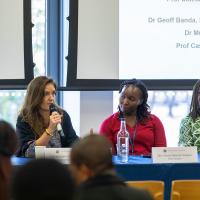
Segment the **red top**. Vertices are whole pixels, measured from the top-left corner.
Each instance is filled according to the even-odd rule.
[[[131,154],[132,150],[132,147],[133,146],[134,152],[132,152],[136,155],[151,155],[151,148],[154,147],[166,147],[166,140],[164,128],[162,123],[158,117],[152,114],[151,114],[149,119],[147,120],[146,124],[137,123],[134,127],[130,127],[130,126],[126,124],[126,127],[130,135],[131,140],[133,141],[134,145],[132,145],[130,141],[129,144],[129,151]],[[115,154],[116,152],[117,134],[120,129],[120,122],[118,113],[114,113],[106,119],[103,122],[100,127],[100,134],[105,135],[112,143],[114,148],[113,149],[113,153]],[[133,140],[133,135],[135,131],[135,135]]]

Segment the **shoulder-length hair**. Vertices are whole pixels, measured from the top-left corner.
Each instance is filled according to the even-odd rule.
[[[45,93],[45,88],[48,83],[49,85],[49,83],[54,85],[55,89],[57,89],[57,86],[53,79],[45,76],[40,76],[35,78],[34,78],[28,85],[26,94],[22,108],[20,112],[20,116],[21,115],[23,120],[29,124],[32,128],[37,136],[41,135],[46,127],[44,127],[44,120],[39,111],[40,110],[40,106],[43,100]],[[60,108],[58,108],[58,112],[62,112]]]

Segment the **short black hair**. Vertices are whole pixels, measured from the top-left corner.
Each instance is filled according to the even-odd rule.
[[[149,117],[150,115],[150,108],[147,102],[148,98],[148,91],[146,85],[141,80],[135,79],[129,79],[131,80],[126,80],[122,82],[119,89],[119,93],[121,93],[124,87],[133,86],[137,87],[141,92],[142,96],[142,101],[141,105],[138,106],[137,113],[137,120],[141,122],[145,122],[145,119]]]
[[[36,159],[38,160],[33,160],[22,166],[15,172],[11,181],[11,197],[16,200],[55,200],[71,200],[73,196],[74,190],[74,182],[67,168],[68,167],[53,159]]]

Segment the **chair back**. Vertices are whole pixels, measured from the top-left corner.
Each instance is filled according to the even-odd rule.
[[[200,180],[174,180],[173,182],[172,180],[171,196],[171,200],[200,200]]]
[[[139,188],[144,189],[150,192],[154,198],[156,200],[164,200],[164,182],[162,181],[156,181],[152,180],[154,181],[126,181],[126,182],[129,186]]]

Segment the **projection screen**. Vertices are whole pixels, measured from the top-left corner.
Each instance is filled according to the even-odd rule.
[[[121,80],[135,78],[143,80],[147,85],[149,89],[191,89],[196,80],[200,78],[200,61],[199,57],[200,53],[200,0],[142,0],[138,1],[134,0],[70,0],[69,33],[68,67],[67,82],[67,86],[82,89],[117,89]]]

